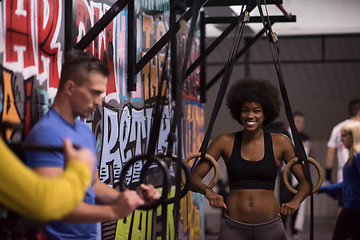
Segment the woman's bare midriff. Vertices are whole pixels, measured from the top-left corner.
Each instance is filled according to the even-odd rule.
[[[271,220],[277,217],[280,211],[280,207],[278,202],[274,195],[274,190],[254,189],[237,189],[235,190],[231,190],[226,204],[227,206],[226,214],[231,218],[235,220],[240,222],[252,224],[256,224],[266,222]]]

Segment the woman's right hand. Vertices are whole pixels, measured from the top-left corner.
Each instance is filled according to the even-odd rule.
[[[216,208],[219,208],[224,207],[222,208],[227,209],[227,207],[222,196],[216,193],[210,188],[205,188],[204,193],[205,198],[207,198],[209,202],[209,205]]]

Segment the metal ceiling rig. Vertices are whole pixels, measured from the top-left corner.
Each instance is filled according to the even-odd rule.
[[[132,0],[118,0],[113,5],[85,35],[79,42],[75,44],[74,48],[84,50],[128,4],[129,11],[128,16],[129,17],[128,24],[129,33],[128,38],[128,77],[127,81],[128,91],[135,91],[136,89],[135,79],[134,78],[142,69],[176,34],[180,28],[180,20],[190,21],[192,9],[191,6],[193,2],[192,0],[187,0],[186,3],[189,8],[169,29],[157,43],[136,63],[136,33],[135,31],[136,27],[134,1]],[[204,50],[205,44],[201,44],[201,56],[186,70],[186,77],[192,73],[231,31],[235,26],[236,17],[227,17],[207,18],[202,12],[200,22],[202,31],[201,32],[200,41],[204,43],[205,35],[205,24],[214,23],[230,23],[230,25],[211,45],[208,49]],[[245,0],[199,0],[202,7],[242,5]],[[271,16],[272,22],[296,22],[296,16],[289,15],[287,16]],[[274,4],[278,6],[282,6],[282,0],[271,0],[266,3],[269,5]],[[250,22],[261,22],[260,17],[250,17]],[[202,83],[200,87],[203,90],[199,92],[204,93],[206,80],[200,79]],[[65,39],[70,39],[66,35]],[[260,33],[257,39],[261,37]],[[245,46],[245,49],[250,48]],[[69,20],[70,18],[65,18]]]

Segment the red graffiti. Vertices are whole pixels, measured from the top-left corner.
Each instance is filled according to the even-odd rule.
[[[55,0],[47,1],[37,0],[38,11],[43,14],[38,14],[38,24],[37,30],[39,47],[38,52],[38,71],[39,75],[44,74],[49,79],[48,86],[56,88],[58,87],[60,71],[59,72],[61,60],[59,53],[61,48],[61,44],[56,41],[58,37],[61,23],[61,19],[59,15],[60,11],[59,6],[60,2]]]
[[[15,63],[19,64],[19,68],[26,68],[30,66],[34,66],[35,62],[33,44],[33,40],[34,38],[32,30],[32,15],[34,12],[31,8],[31,1],[20,1],[6,0],[6,39],[5,43],[6,49],[5,61],[11,63]]]
[[[6,47],[5,62],[11,65],[13,70],[20,69],[28,76],[37,72],[40,80],[48,80],[49,87],[57,87],[59,79],[61,63],[61,44],[58,39],[62,19],[60,6],[61,2],[58,0],[47,0],[49,1],[37,0],[35,4],[33,1],[16,1],[6,0],[6,40],[5,45]],[[36,67],[28,70],[29,67]],[[37,9],[32,9],[35,5]]]
[[[199,95],[200,87],[200,67],[197,67],[184,82],[184,85],[183,94],[186,100],[190,100],[199,101],[200,99],[200,93]],[[198,37],[195,37],[192,46],[189,62],[189,67],[199,56],[200,41]]]
[[[62,22],[61,16],[59,16],[60,12],[59,6],[60,2],[57,0],[47,0],[49,1],[37,0],[38,11],[42,14],[38,14],[38,41],[39,45],[38,64],[38,73],[40,74],[45,73],[49,80],[49,87],[57,88],[58,87],[60,72],[59,72],[61,61],[59,53],[61,48],[61,43],[56,42],[59,34],[61,22]]]
[[[86,51],[90,52],[100,59],[106,64],[110,71],[109,79],[107,86],[106,94],[116,92],[115,74],[114,67],[114,52],[113,43],[114,25],[112,21],[96,38],[86,50]],[[77,17],[76,18],[76,24],[79,28],[77,39],[78,42],[91,28],[106,12],[110,7],[104,4],[91,2],[91,9],[84,0],[78,0],[76,6]]]
[[[76,2],[76,25],[78,28],[77,37],[76,41],[78,42],[91,28],[93,24],[91,19],[92,19],[90,15],[89,7],[85,1],[79,0],[77,1]],[[93,52],[94,45],[93,41],[86,49],[86,51],[91,52]]]

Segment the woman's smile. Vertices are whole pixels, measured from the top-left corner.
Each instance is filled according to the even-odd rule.
[[[255,102],[244,102],[241,108],[241,121],[245,128],[252,128],[256,127],[261,126],[264,119],[264,114],[262,106],[259,103]]]

